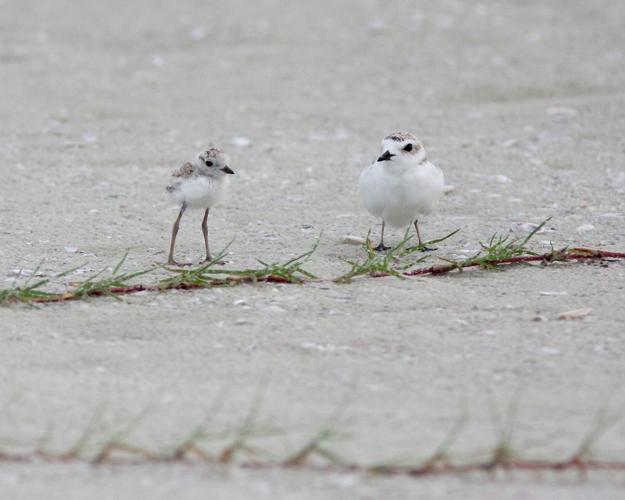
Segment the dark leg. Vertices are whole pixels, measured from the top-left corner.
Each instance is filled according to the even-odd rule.
[[[209,209],[207,208],[204,215],[202,223],[202,230],[203,234],[206,253],[206,256],[203,262],[209,262],[211,259],[208,240],[208,232],[207,221],[209,213]]]
[[[189,265],[187,264],[180,264],[173,259],[176,238],[179,228],[181,218],[186,209],[186,205],[187,204],[183,203],[177,218],[173,226],[172,231],[169,254],[167,263],[170,265]]]
[[[375,251],[382,252],[387,250],[391,247],[384,246],[384,236],[385,224],[384,219],[382,223],[381,233],[381,237],[380,242],[378,246],[374,248]]]
[[[418,243],[421,248],[421,251],[425,252],[428,251],[434,251],[438,249],[434,247],[428,247],[424,245],[421,239],[418,226],[418,220],[415,220],[414,224],[416,231],[416,232],[418,239]]]

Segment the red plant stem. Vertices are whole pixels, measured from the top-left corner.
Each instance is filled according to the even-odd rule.
[[[415,466],[388,466],[378,467],[359,464],[316,464],[308,462],[293,465],[259,462],[246,462],[239,464],[242,468],[256,469],[287,468],[310,470],[320,472],[345,473],[350,472],[376,474],[382,476],[403,476],[418,477],[440,475],[465,474],[479,472],[491,472],[495,470],[518,471],[547,471],[560,472],[569,470],[588,471],[625,471],[625,461],[582,460],[577,458],[572,460],[563,461],[528,461],[520,459],[516,459],[505,461],[493,461],[459,464],[448,463],[434,464],[427,464]]]
[[[210,282],[206,285],[187,283],[180,283],[163,286],[155,285],[138,284],[121,287],[112,287],[104,291],[100,290],[96,290],[86,293],[87,296],[100,296],[112,294],[117,295],[122,295],[135,293],[143,291],[160,291],[176,289],[187,290],[205,288],[208,286],[218,286],[225,285],[229,283],[256,282],[289,283],[289,280],[279,275],[266,275],[261,277],[245,276],[229,276],[221,280],[215,280]],[[80,298],[79,294],[74,296],[71,292],[67,292],[47,297],[36,298],[28,301],[34,303],[47,303],[68,301]]]
[[[383,476],[400,476],[419,477],[439,475],[465,474],[479,472],[492,472],[496,470],[517,471],[544,471],[561,472],[569,470],[576,470],[581,472],[600,471],[625,471],[625,461],[586,459],[577,456],[567,460],[526,460],[519,458],[513,458],[506,460],[493,460],[461,464],[446,462],[436,462],[413,466],[389,465],[379,467],[356,463],[334,464],[323,464],[308,462],[289,464],[272,461],[256,460],[237,463],[240,468],[251,469],[295,469],[331,473],[365,473]],[[93,465],[137,465],[149,463],[172,462],[218,464],[219,460],[194,447],[188,449],[200,458],[191,460],[187,451],[175,456],[159,456],[146,449],[125,445],[115,445],[101,455],[91,458],[73,454],[69,455],[51,453],[40,450],[23,453],[0,453],[0,463],[24,463],[42,459],[48,463],[62,462],[67,463],[89,463]],[[121,452],[124,456],[112,456],[114,451]]]
[[[571,260],[598,259],[608,258],[625,259],[625,253],[621,252],[602,251],[593,249],[579,248],[574,248],[569,252],[561,252],[547,253],[540,255],[533,255],[521,256],[498,259],[487,260],[486,263],[494,265],[520,263],[521,262],[549,262]],[[413,276],[430,274],[434,275],[447,273],[454,270],[472,267],[476,267],[483,264],[478,262],[465,265],[456,265],[452,264],[434,265],[429,267],[416,269],[402,273],[405,276]],[[389,273],[379,272],[371,274],[374,277],[381,277],[388,276]]]

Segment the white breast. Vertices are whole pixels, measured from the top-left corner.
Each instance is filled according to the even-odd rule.
[[[197,176],[178,180],[174,186],[175,188],[171,193],[176,202],[180,204],[184,203],[191,208],[211,208],[223,200],[229,179],[225,177],[218,179],[212,178],[205,176]]]
[[[418,165],[412,165],[404,169],[378,162],[365,169],[361,175],[359,185],[363,202],[367,210],[374,216],[383,218],[386,223],[392,227],[405,228],[417,218],[419,214],[425,214],[430,213],[436,202],[443,194],[444,178],[442,171],[433,164],[427,161]]]
[[[381,217],[385,207],[388,203],[387,198],[392,189],[391,182],[393,181],[386,175],[382,166],[377,162],[364,169],[359,178],[359,188],[362,200],[365,207],[371,214],[377,217]]]

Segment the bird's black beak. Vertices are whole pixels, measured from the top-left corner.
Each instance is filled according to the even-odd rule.
[[[377,159],[378,162],[391,160],[392,157],[396,155],[392,154],[387,150]]]
[[[235,172],[228,166],[226,166],[221,169],[224,173],[229,174],[235,174]]]

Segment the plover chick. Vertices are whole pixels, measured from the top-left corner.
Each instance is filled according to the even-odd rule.
[[[376,161],[362,172],[359,181],[359,188],[365,208],[373,215],[382,219],[382,225],[380,243],[375,249],[381,251],[389,249],[384,244],[384,231],[386,223],[392,227],[401,228],[414,224],[418,239],[419,245],[423,246],[418,227],[418,215],[429,214],[443,193],[444,185],[444,176],[441,170],[428,160],[423,145],[413,134],[400,132],[391,134],[382,140],[382,153]],[[423,251],[436,249],[423,247]]]
[[[228,166],[228,158],[222,150],[216,148],[212,148],[200,153],[192,162],[188,162],[172,173],[171,184],[165,188],[180,206],[180,210],[172,229],[171,239],[168,260],[168,264],[181,265],[174,260],[174,251],[176,238],[182,216],[187,208],[201,208],[205,209],[201,227],[204,239],[206,254],[203,263],[211,260],[208,238],[208,229],[207,222],[210,209],[222,200],[229,183],[228,174],[234,174],[233,170]]]

